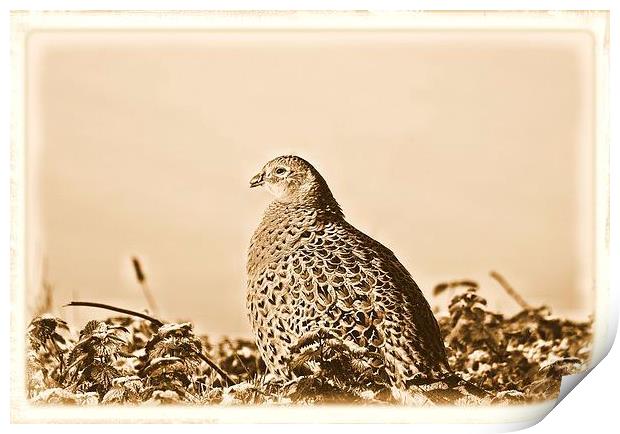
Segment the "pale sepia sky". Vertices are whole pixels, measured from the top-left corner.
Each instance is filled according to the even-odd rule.
[[[489,270],[501,271],[532,305],[547,303],[559,313],[583,317],[591,311],[591,150],[593,146],[592,41],[586,32],[422,32],[324,32],[75,31],[32,34],[28,47],[27,121],[30,289],[35,295],[41,275],[39,266],[45,256],[58,305],[76,299],[111,303],[138,310],[146,305],[131,272],[130,255],[142,257],[150,285],[166,319],[192,319],[201,332],[245,334],[249,331],[245,314],[245,256],[250,237],[270,199],[267,192],[248,189],[248,181],[267,160],[284,153],[295,153],[311,161],[325,177],[350,222],[392,249],[431,299],[432,286],[441,281],[462,278],[478,279],[491,306],[512,314],[517,307],[488,275]],[[69,310],[59,310],[66,318],[83,322],[96,314],[91,309]],[[430,301],[445,306],[446,298]]]

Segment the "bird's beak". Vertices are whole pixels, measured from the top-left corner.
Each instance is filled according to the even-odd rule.
[[[255,175],[255,176],[251,178],[250,183],[250,188],[251,188],[263,185],[264,183],[264,173],[262,172]]]

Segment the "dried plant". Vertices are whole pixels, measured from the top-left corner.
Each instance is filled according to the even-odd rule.
[[[389,387],[383,372],[376,370],[366,349],[349,343],[327,330],[318,329],[302,336],[296,344],[289,365],[296,374],[296,379],[286,382],[267,373],[254,343],[248,340],[226,338],[213,342],[206,336],[196,336],[190,323],[166,323],[145,314],[96,303],[76,302],[70,305],[102,307],[134,317],[116,316],[104,321],[89,321],[73,340],[64,320],[45,315],[33,319],[28,329],[27,387],[32,403],[56,403],[82,405],[97,403],[106,404],[174,403],[224,405],[348,402],[363,403],[386,403],[409,402],[422,405],[445,403],[468,405],[519,403],[556,398],[562,376],[580,371],[589,360],[591,337],[591,321],[577,322],[555,317],[547,307],[530,307],[502,277],[498,280],[523,308],[517,315],[507,316],[491,311],[480,294],[476,282],[465,280],[438,285],[438,292],[450,289],[453,295],[448,307],[448,314],[438,318],[453,372],[465,380],[464,384],[445,387],[445,383],[422,383],[416,385],[421,393],[405,396]],[[490,396],[459,393],[463,387],[474,386],[490,391]]]
[[[189,400],[191,402],[197,400],[194,379],[200,372],[202,345],[200,340],[194,336],[191,324],[184,323],[182,324],[169,324],[161,326],[157,332],[145,346],[145,353],[143,357],[144,367],[138,372],[146,387],[143,394],[144,399],[153,399],[156,392],[172,391],[181,399]]]
[[[349,341],[344,340],[328,330],[319,329],[312,332],[304,334],[293,348],[293,356],[289,364],[290,368],[299,376],[293,382],[288,385],[291,391],[290,397],[296,401],[325,402],[352,402],[374,398],[375,394],[388,389],[387,379],[384,372],[378,371],[375,366],[371,365],[372,355],[365,349]]]
[[[70,390],[86,392],[96,392],[102,397],[111,388],[113,381],[124,374],[114,366],[114,362],[121,357],[134,357],[125,351],[126,341],[121,335],[129,334],[125,327],[110,325],[105,322],[92,320],[80,331],[80,338],[69,354],[67,370],[64,383]]]
[[[160,314],[159,313],[159,309],[148,283],[146,276],[143,270],[143,267],[138,257],[132,257],[131,259],[133,268],[138,282],[141,286],[144,295],[150,310],[156,315]]]
[[[60,319],[44,314],[33,319],[28,327],[27,334],[28,347],[26,373],[28,395],[32,397],[43,390],[57,387],[61,382],[65,369],[65,357],[67,349],[68,339],[61,335],[68,333],[69,329],[66,322]]]

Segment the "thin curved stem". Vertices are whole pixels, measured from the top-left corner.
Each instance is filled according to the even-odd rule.
[[[110,305],[100,303],[72,301],[69,304],[62,306],[65,307],[82,306],[87,307],[92,307],[110,310],[113,311],[141,318],[151,322],[154,326],[160,327],[165,324],[162,321],[146,314],[122,308],[115,307]]]

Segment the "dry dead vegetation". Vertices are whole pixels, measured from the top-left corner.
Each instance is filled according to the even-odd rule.
[[[190,323],[163,323],[145,314],[143,318],[115,316],[103,321],[90,321],[77,334],[62,320],[46,314],[33,319],[28,329],[27,388],[29,399],[35,404],[158,404],[181,403],[191,405],[278,404],[301,404],[347,402],[363,404],[396,404],[405,402],[433,406],[426,390],[413,390],[406,395],[370,377],[363,361],[364,349],[343,341],[322,330],[305,336],[299,341],[291,366],[296,370],[303,368],[305,374],[292,381],[282,382],[268,375],[253,342],[246,339],[224,339],[214,342],[207,336],[196,336]],[[591,339],[591,322],[576,322],[554,317],[548,307],[533,308],[527,305],[497,273],[496,278],[522,307],[521,313],[510,317],[488,310],[485,299],[480,296],[476,282],[462,281],[438,285],[434,292],[453,291],[448,314],[439,318],[451,366],[462,378],[488,391],[489,396],[464,398],[446,391],[445,399],[452,403],[474,405],[521,403],[555,398],[559,390],[561,376],[581,371],[589,357]]]

